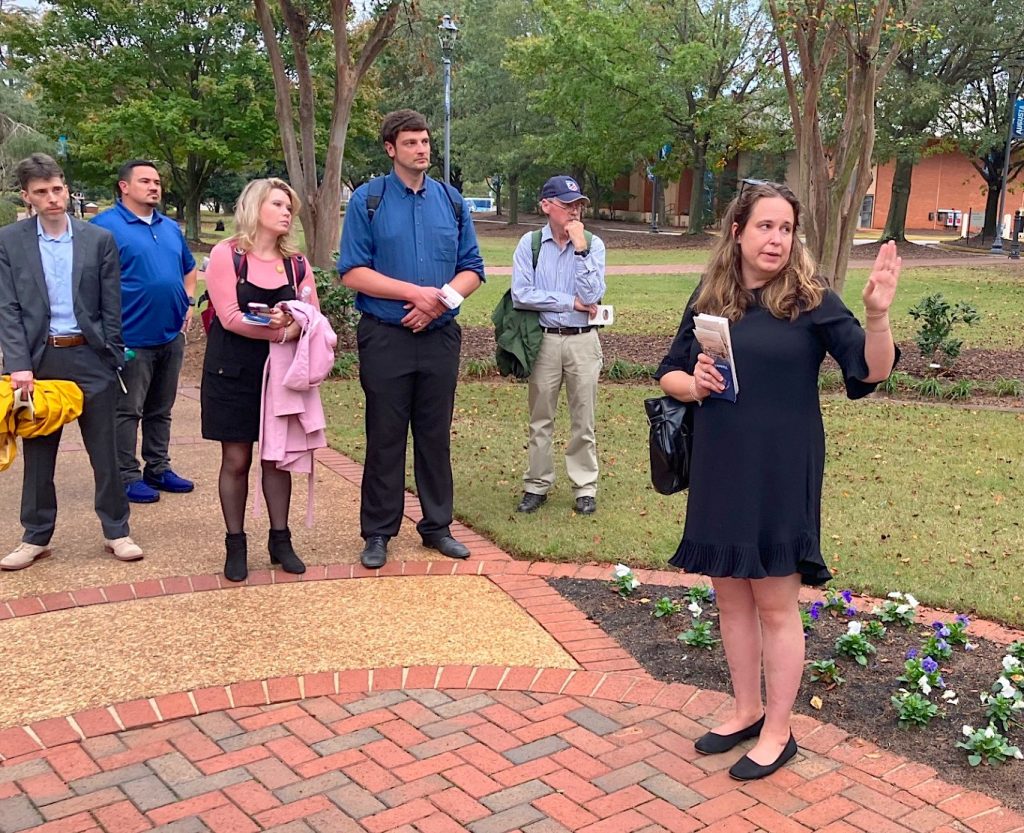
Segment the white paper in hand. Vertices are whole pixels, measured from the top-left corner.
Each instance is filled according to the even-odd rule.
[[[588,324],[594,326],[611,326],[614,322],[614,307],[610,305],[598,305],[595,314],[588,319]]]
[[[727,318],[702,314],[694,317],[694,334],[701,346],[702,352],[714,359],[714,365],[725,381],[725,390],[721,392],[712,392],[709,398],[721,398],[735,403],[739,390],[739,384],[731,340],[730,324]]]
[[[441,300],[447,308],[452,310],[456,309],[464,302],[465,298],[456,290],[448,284],[444,284],[440,289],[442,296]]]

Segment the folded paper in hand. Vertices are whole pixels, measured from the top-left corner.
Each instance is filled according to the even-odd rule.
[[[702,352],[714,360],[714,365],[725,381],[725,391],[710,393],[710,397],[736,402],[739,389],[739,384],[731,340],[730,323],[727,318],[702,314],[694,317],[694,335],[701,346]]]
[[[35,419],[34,396],[23,388],[20,388],[14,391],[14,398],[12,410],[16,411],[20,409],[27,409],[29,419]]]

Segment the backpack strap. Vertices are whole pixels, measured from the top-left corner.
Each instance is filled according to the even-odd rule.
[[[289,282],[298,300],[298,284],[302,282],[306,275],[306,261],[300,254],[284,260],[284,269]]]
[[[368,186],[368,191],[366,199],[366,208],[369,222],[372,223],[374,215],[383,197],[385,186],[385,176],[379,176],[371,180]]]
[[[539,229],[532,232],[531,237],[532,263],[535,271],[538,263],[542,240],[542,229]],[[585,230],[584,234],[588,249],[592,243],[593,235],[590,231]]]
[[[245,282],[247,277],[247,260],[244,253],[232,246],[232,256],[236,278],[239,283]]]
[[[452,208],[456,221],[458,227],[461,233],[464,200],[462,196],[456,188],[439,180],[439,184],[441,184],[444,189]]]

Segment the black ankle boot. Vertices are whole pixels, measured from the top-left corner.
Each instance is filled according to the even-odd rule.
[[[271,564],[280,565],[285,572],[296,574],[301,574],[305,572],[306,568],[303,562],[295,552],[292,546],[290,529],[286,528],[282,530],[270,529],[268,543]]]
[[[229,533],[225,535],[226,555],[224,570],[224,577],[230,581],[237,582],[244,581],[247,577],[247,537],[245,532],[239,533]]]

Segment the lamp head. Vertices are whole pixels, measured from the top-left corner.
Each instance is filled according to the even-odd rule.
[[[459,30],[457,26],[452,20],[451,16],[446,14],[442,18],[442,20],[438,27],[438,39],[441,50],[445,58],[449,57],[454,49]]]

